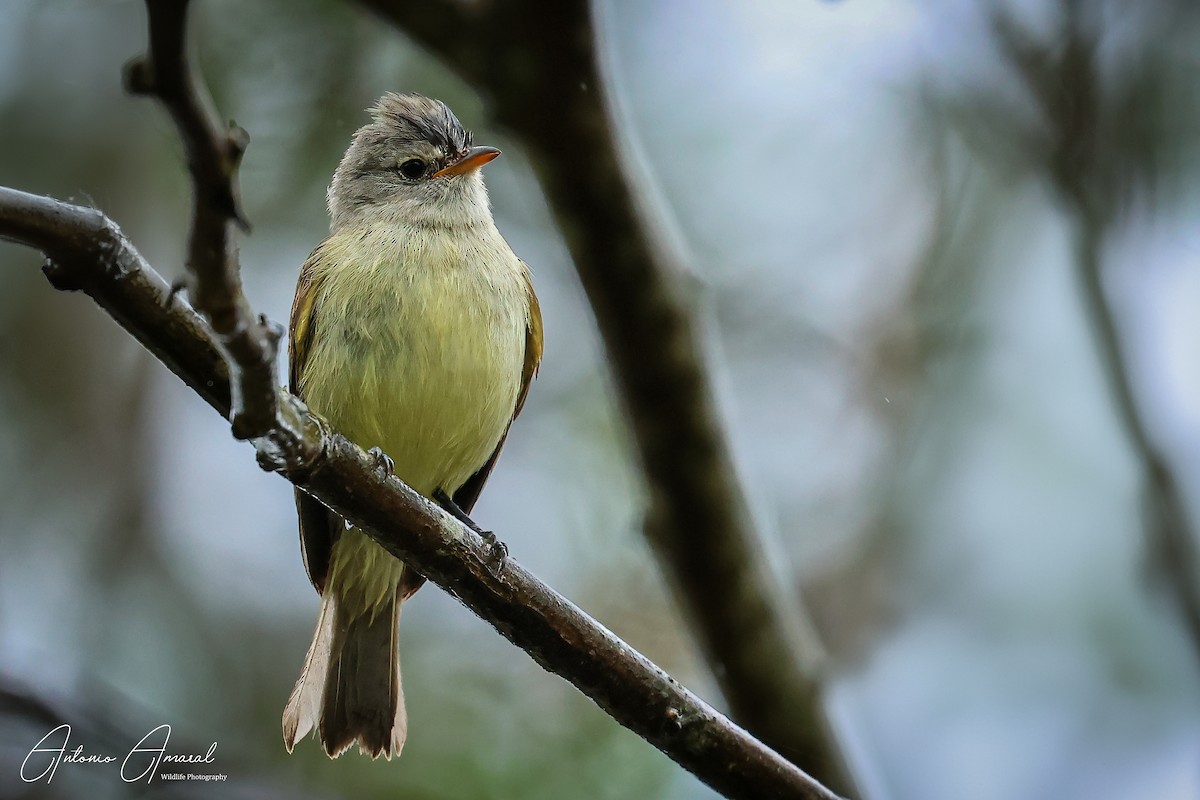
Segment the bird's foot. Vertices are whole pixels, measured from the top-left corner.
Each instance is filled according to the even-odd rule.
[[[187,277],[177,277],[170,285],[169,291],[163,303],[163,307],[170,307],[177,297],[187,291],[189,286]]]
[[[506,562],[509,552],[506,544],[498,538],[494,532],[489,530],[482,530],[476,529],[480,536],[489,547],[490,551],[490,556],[487,562],[489,569],[494,576],[498,576]]]
[[[394,461],[376,445],[368,450],[368,454],[373,458],[375,468],[385,477],[389,477],[394,474]]]
[[[439,489],[433,495],[433,499],[444,509],[458,520],[480,536],[489,547],[489,555],[486,560],[487,566],[494,577],[498,576],[508,557],[508,548],[492,531],[484,530],[465,513],[449,495]]]

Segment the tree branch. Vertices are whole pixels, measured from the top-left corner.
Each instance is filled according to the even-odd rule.
[[[723,435],[674,256],[657,246],[660,239],[639,214],[637,199],[616,144],[587,1],[510,0],[503,3],[408,2],[400,0],[359,0],[439,56],[491,101],[491,113],[527,145],[595,313],[651,492],[646,532],[670,578],[736,720],[844,793],[854,793],[852,777],[834,738],[819,697],[826,656],[795,598],[783,599],[754,532]]]
[[[713,788],[731,798],[794,798],[830,800],[836,795],[725,718],[512,559],[494,573],[490,547],[480,537],[393,476],[381,476],[369,455],[340,435],[328,431],[290,393],[279,392],[275,421],[255,443],[262,468],[276,471],[351,521],[396,556],[449,592],[548,670],[567,679],[621,724],[634,731]],[[142,258],[112,221],[98,211],[0,187],[0,237],[40,248],[49,258],[44,270],[56,288],[84,291],[216,409],[225,414],[229,408],[229,382],[219,349],[207,324],[181,300],[172,297],[168,285]]]
[[[193,206],[188,248],[188,291],[193,304],[208,319],[232,371],[234,392],[230,417],[235,437],[246,439],[262,435],[270,428],[275,416],[276,373],[275,362],[282,329],[263,318],[256,318],[243,294],[232,228],[235,224],[245,230],[250,228],[241,210],[236,184],[236,171],[249,140],[245,131],[234,125],[224,126],[219,120],[204,85],[195,78],[187,57],[186,28],[187,0],[146,0],[149,28],[149,53],[126,64],[124,76],[127,91],[157,98],[169,112],[184,144],[193,185]]]

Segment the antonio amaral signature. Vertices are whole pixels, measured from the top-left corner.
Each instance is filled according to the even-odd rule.
[[[20,777],[24,782],[32,783],[44,780],[50,784],[60,764],[109,764],[118,761],[115,756],[85,752],[84,745],[79,744],[70,750],[71,725],[62,724],[48,732],[31,750],[22,763]],[[171,731],[171,725],[163,724],[151,730],[129,751],[120,767],[120,778],[129,784],[146,778],[147,784],[153,780],[161,764],[210,764],[215,762],[214,754],[218,743],[213,742],[204,754],[166,753]],[[197,779],[213,780],[214,776],[195,775]]]

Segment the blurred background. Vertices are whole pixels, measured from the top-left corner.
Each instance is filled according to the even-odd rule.
[[[834,661],[826,696],[855,769],[870,799],[1197,798],[1200,784],[1200,575],[1188,560],[1200,514],[1200,13],[1189,1],[754,0],[741,3],[601,0],[596,17],[624,139],[641,189],[670,222],[689,267],[727,431],[775,565],[807,603]],[[710,798],[715,795],[431,585],[406,607],[401,643],[411,734],[400,762],[329,761],[310,739],[285,755],[278,722],[310,637],[318,601],[301,567],[290,486],[257,468],[250,447],[86,298],[51,291],[34,251],[0,242],[0,745],[0,797],[118,797],[134,790],[98,767],[63,767],[51,786],[21,784],[16,772],[53,711],[69,719],[88,751],[121,753],[156,724],[173,725],[172,748],[215,751],[227,784],[143,785],[140,796],[494,798]],[[197,60],[222,112],[252,134],[240,181],[254,233],[239,240],[247,295],[258,310],[286,321],[298,267],[328,229],[323,190],[366,107],[385,90],[417,91],[446,100],[480,141],[506,151],[486,172],[500,229],[533,269],[546,318],[546,361],[474,517],[506,540],[514,557],[707,699],[721,701],[640,534],[643,492],[590,312],[520,143],[491,128],[482,101],[443,66],[354,4],[320,0],[195,2]],[[0,5],[0,184],[96,205],[114,218],[168,280],[181,273],[190,192],[178,139],[160,107],[121,93],[120,65],[144,49],[144,10],[135,0],[8,0]]]

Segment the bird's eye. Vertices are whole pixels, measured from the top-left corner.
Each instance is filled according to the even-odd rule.
[[[399,170],[404,177],[413,180],[421,178],[426,173],[426,166],[425,162],[419,159],[411,159],[400,164]]]

